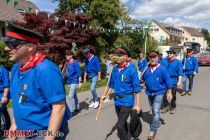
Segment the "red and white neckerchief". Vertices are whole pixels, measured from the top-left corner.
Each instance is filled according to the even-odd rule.
[[[123,70],[123,69],[129,65],[129,63],[127,62],[123,63],[122,65],[118,65],[119,67],[119,71]]]
[[[156,69],[157,68],[161,65],[158,63],[154,65],[155,66],[150,65],[150,71],[153,73]]]
[[[143,58],[139,60],[142,62],[145,58]]]
[[[40,53],[36,53],[29,61],[30,62],[27,62],[24,66],[20,66],[19,69],[21,71],[25,71],[30,69],[36,66],[38,63],[43,61],[44,59],[45,57],[46,59],[46,55]]]
[[[88,57],[89,62],[94,56],[93,53],[92,55],[89,59]]]
[[[68,61],[65,63],[69,64],[73,63],[74,59],[72,59]]]

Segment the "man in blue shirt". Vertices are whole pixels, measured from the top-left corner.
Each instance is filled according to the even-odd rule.
[[[38,45],[44,37],[42,35],[18,26],[12,23],[7,23],[7,31],[6,36],[3,40],[6,42],[5,50],[9,53],[10,61],[14,61],[18,63],[13,66],[11,73],[10,92],[13,103],[13,107],[14,119],[13,117],[10,131],[21,130],[34,130],[34,132],[38,130],[45,130],[53,135],[48,135],[41,137],[39,137],[35,134],[26,138],[27,139],[34,138],[32,139],[47,140],[64,140],[69,131],[68,126],[67,120],[71,117],[71,113],[66,103],[66,95],[62,75],[60,70],[54,63],[47,59],[45,55],[41,53],[37,52],[38,48]],[[63,135],[60,137],[56,137],[55,134],[59,131]],[[10,135],[10,138],[14,137]]]
[[[83,54],[84,54],[86,58],[85,60],[84,79],[84,84],[86,81],[86,79],[88,75],[88,79],[91,84],[91,90],[93,98],[93,102],[89,105],[89,107],[93,107],[94,109],[98,108],[99,105],[98,96],[96,92],[96,88],[97,82],[101,80],[101,68],[99,58],[93,54],[92,50],[88,48],[87,47],[84,51],[83,49]]]
[[[110,94],[113,88],[115,93],[114,93],[116,97],[115,102],[115,108],[117,115],[118,119],[117,124],[117,128],[120,140],[126,140],[130,139],[128,137],[127,120],[132,109],[132,108],[138,111],[139,113],[140,109],[140,93],[141,89],[140,86],[140,82],[137,75],[137,71],[136,68],[131,65],[128,61],[128,56],[130,56],[130,51],[125,45],[121,45],[117,50],[116,54],[118,57],[116,61],[117,65],[115,66],[114,66],[110,81],[107,89],[104,96],[101,97],[102,100],[106,99]]]
[[[177,88],[181,88],[182,84],[182,77],[183,73],[182,66],[181,62],[177,59],[176,58],[176,51],[173,49],[169,49],[171,50],[167,51],[168,56],[166,60],[167,60],[167,62],[166,69],[168,70],[170,77],[172,81],[173,86],[172,89],[172,93],[173,97],[170,105],[169,107],[169,103],[166,98],[166,95],[164,95],[163,104],[163,110],[162,108],[161,113],[164,113],[170,110],[171,115],[172,114],[176,112],[176,94]]]
[[[8,130],[10,128],[11,122],[9,114],[7,110],[6,106],[9,100],[9,76],[8,72],[6,68],[0,65],[0,113],[3,114],[4,118],[5,118],[5,122],[3,122],[7,124],[5,124],[6,126],[5,130],[6,129]],[[0,120],[0,124],[4,124],[1,122],[2,120],[1,118]],[[1,132],[1,134],[3,134],[3,130],[0,130]],[[3,140],[3,136],[0,136],[0,140],[2,138]]]
[[[138,61],[138,67],[140,72],[142,73],[145,68],[146,67],[148,62],[147,61],[144,57],[144,54],[140,53],[140,57]]]
[[[164,66],[165,68],[167,65],[167,57],[165,58],[163,58],[163,54],[161,53],[159,53],[158,58],[159,56],[158,63]]]
[[[66,53],[66,59],[65,70],[63,70],[63,75],[67,77],[67,83],[69,87],[69,94],[71,107],[72,115],[73,116],[77,115],[77,112],[78,114],[80,108],[78,99],[76,91],[78,87],[81,87],[81,73],[79,64],[76,60],[76,56],[71,51],[67,50]]]
[[[149,65],[144,74],[143,75],[142,80],[145,82],[146,86],[146,90],[145,92],[148,96],[149,101],[152,112],[153,115],[152,120],[150,127],[150,133],[148,137],[148,140],[154,140],[155,136],[160,125],[160,111],[161,105],[163,98],[164,94],[168,93],[167,94],[167,98],[169,102],[171,101],[172,97],[171,89],[173,85],[172,84],[169,74],[164,66],[160,65],[158,62],[158,52],[154,51],[151,51],[149,55]]]
[[[192,48],[187,48],[187,56],[183,58],[182,62],[183,68],[183,73],[184,71],[183,78],[183,91],[181,95],[183,96],[187,93],[189,94],[187,95],[192,95],[193,81],[194,78],[198,72],[198,63],[197,59],[193,56],[193,52]],[[186,89],[187,79],[189,80],[189,86],[188,90]]]

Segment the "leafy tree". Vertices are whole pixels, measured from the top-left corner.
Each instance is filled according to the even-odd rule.
[[[208,43],[209,48],[210,46],[210,35],[208,30],[204,28],[203,27],[201,31],[204,36],[204,37],[207,41]]]
[[[48,19],[48,17],[47,13],[40,13],[36,15],[35,13],[26,13],[25,12],[24,17],[25,22],[18,22],[16,23],[28,29],[29,29],[33,30],[44,35],[45,39],[39,46],[40,51],[44,52],[45,53],[53,60],[58,64],[61,64],[64,59],[65,59],[65,55],[64,54],[66,49],[72,49],[72,43],[76,44],[78,48],[77,52],[81,52],[84,47],[87,47],[86,45],[90,45],[88,47],[92,47],[92,49],[94,49],[92,45],[90,44],[98,37],[99,33],[99,31],[95,29],[91,29],[83,25],[88,25],[89,21],[91,20],[91,16],[80,15],[69,13],[63,14],[63,15],[56,13],[52,14]],[[60,17],[58,21],[55,21],[56,17]],[[64,21],[67,20],[69,21]]]
[[[119,0],[104,0],[106,1],[100,0],[79,0],[81,1],[75,0],[56,0],[60,2],[60,4],[58,10],[59,13],[63,13],[72,11],[73,12],[79,13],[83,13],[92,17],[93,20],[90,23],[91,26],[96,27],[100,29],[117,29],[117,25],[119,20],[127,14],[125,9],[121,4]],[[113,45],[118,36],[118,33],[111,32],[107,33],[108,32],[101,32],[100,37],[96,39],[95,44],[97,52],[99,55],[113,48]]]

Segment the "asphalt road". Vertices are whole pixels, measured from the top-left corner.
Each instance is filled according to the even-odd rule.
[[[199,67],[199,74],[195,78],[193,91],[192,96],[183,96],[177,95],[177,110],[176,114],[171,114],[167,113],[165,114],[161,114],[161,120],[162,124],[157,133],[155,140],[210,140],[210,105],[210,67]],[[89,90],[88,92],[82,92],[78,94],[79,99],[81,108],[81,112],[76,116],[69,120],[69,126],[70,132],[68,136],[67,135],[67,140],[118,140],[117,133],[115,126],[117,120],[114,108],[114,104],[113,100],[109,103],[104,103],[101,113],[97,122],[95,119],[97,110],[92,108],[88,109],[88,105],[90,100],[92,96]],[[141,104],[143,111],[143,117],[142,121],[143,129],[141,134],[138,139],[142,140],[146,140],[149,133],[149,125],[151,118],[151,112],[149,106],[148,100],[146,95],[142,91],[141,98]],[[103,94],[104,88],[98,88],[97,91],[99,95]],[[12,113],[11,108],[9,113]]]

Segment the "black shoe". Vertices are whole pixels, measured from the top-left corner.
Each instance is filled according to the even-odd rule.
[[[76,111],[72,112],[72,116],[76,116],[78,113],[79,112]]]

